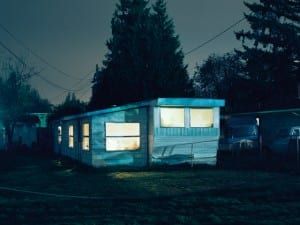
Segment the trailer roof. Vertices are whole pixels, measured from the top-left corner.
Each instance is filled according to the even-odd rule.
[[[151,100],[132,103],[120,106],[115,106],[110,108],[89,112],[87,112],[82,114],[74,115],[63,117],[59,120],[69,120],[78,118],[91,116],[104,114],[132,109],[137,108],[151,106],[156,106],[177,107],[221,107],[225,106],[225,100],[221,99],[213,99],[191,98],[159,98],[157,99]]]

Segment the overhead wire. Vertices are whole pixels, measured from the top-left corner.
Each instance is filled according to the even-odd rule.
[[[34,56],[37,58],[46,65],[54,70],[59,73],[67,77],[72,79],[81,80],[85,78],[78,78],[63,71],[57,67],[52,64],[47,60],[41,56],[39,55],[25,44],[24,42],[19,39],[11,32],[2,24],[0,22],[0,28],[8,34],[18,43],[29,52]]]
[[[196,51],[213,41],[224,34],[225,33],[232,29],[234,27],[239,24],[247,18],[244,17],[240,19],[236,22],[232,24],[224,30],[214,36],[201,44],[198,46],[190,50],[184,54],[186,56]]]
[[[17,38],[5,27],[1,24],[0,23],[0,28],[10,35],[11,37],[25,48],[33,55],[38,58],[47,65],[58,72],[73,79],[74,77],[68,74],[49,63],[49,62],[42,57],[37,54],[25,45],[22,41]],[[201,44],[198,46],[190,50],[184,54],[186,56],[200,49],[221,36],[246,19],[247,18],[243,17],[236,22],[232,24],[225,29],[206,41]],[[55,83],[44,77],[39,74],[36,75],[52,86],[62,90],[64,91],[54,98],[57,98],[63,95],[64,93],[69,92],[79,92],[84,90],[88,87],[84,87],[76,89],[71,89],[65,88],[60,85]],[[24,65],[26,65],[26,63],[16,54],[2,42],[0,40],[0,45],[5,49],[17,59]],[[79,81],[72,86],[75,87],[88,77],[92,71],[90,71],[87,75],[80,79],[79,78],[75,78]],[[88,91],[85,91],[83,95],[79,95],[82,97]]]
[[[35,76],[36,76],[43,80],[43,81],[56,88],[61,89],[65,91],[71,91],[69,92],[75,91],[79,91],[75,89],[71,89],[65,88],[60,85],[56,83],[51,81],[38,73],[36,73]],[[13,51],[8,47],[0,40],[0,46],[4,48],[6,50],[13,56],[24,66],[28,66],[21,57],[20,57]]]

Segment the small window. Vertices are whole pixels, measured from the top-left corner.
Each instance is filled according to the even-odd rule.
[[[109,151],[113,151],[132,150],[138,150],[140,147],[140,124],[138,123],[106,123],[106,150]]]
[[[190,109],[190,126],[193,127],[213,127],[213,109]]]
[[[160,108],[161,126],[162,127],[184,127],[184,108]]]
[[[59,126],[57,128],[57,140],[58,144],[61,144],[62,142],[62,128],[63,127]]]
[[[88,151],[90,149],[90,145],[89,140],[90,142],[90,136],[89,123],[84,123],[82,126],[82,149]]]
[[[68,130],[69,142],[69,148],[74,148],[74,126],[72,125],[70,125]]]

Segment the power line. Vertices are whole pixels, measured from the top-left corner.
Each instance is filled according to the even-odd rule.
[[[1,41],[0,39],[0,45],[5,49],[12,55],[24,66],[26,66],[26,63],[16,54],[11,50],[2,42]]]
[[[93,80],[88,79],[88,81],[87,79],[88,83],[84,83],[84,85],[79,86],[78,89],[79,90],[73,91],[73,93],[77,93],[82,91],[86,89],[87,87],[84,86],[88,84]],[[52,101],[57,99],[64,95],[64,94],[69,91],[65,91],[64,89],[64,91],[57,95],[49,99],[51,100],[52,100]],[[92,70],[83,77],[83,79],[86,79],[94,70],[94,69]],[[74,88],[83,81],[80,81],[76,83],[73,85],[73,89]]]
[[[41,61],[49,67],[61,74],[69,78],[80,80],[85,79],[83,78],[78,78],[69,74],[68,74],[50,63],[44,58],[39,55],[29,48],[24,42],[19,39],[3,25],[1,24],[0,23],[0,28],[8,34],[17,42],[24,48]]]
[[[242,18],[233,24],[231,25],[221,32],[217,34],[208,40],[204,42],[198,46],[192,49],[184,54],[186,56],[199,49],[211,42],[213,41],[224,34],[225,33],[230,30],[237,25],[246,19],[244,16],[243,18]]]
[[[78,91],[79,90],[74,90],[65,88],[60,85],[55,83],[51,81],[39,74],[34,74],[37,76],[47,83],[59,89],[61,89],[65,91],[70,91],[70,92],[74,91]],[[19,61],[22,65],[27,66],[27,64],[15,53],[9,48],[1,41],[0,40],[0,45],[5,49]]]

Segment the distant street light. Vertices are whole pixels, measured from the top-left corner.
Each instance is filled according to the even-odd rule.
[[[294,63],[300,63],[300,60],[296,59],[298,60],[294,60]]]

